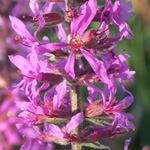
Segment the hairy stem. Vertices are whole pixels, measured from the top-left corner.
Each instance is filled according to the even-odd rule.
[[[80,103],[81,105],[80,98],[80,86],[78,85],[72,85],[71,88],[71,94],[70,92],[71,100],[71,105],[72,115],[74,115],[78,113],[79,111],[80,113]],[[75,59],[75,70],[76,78],[78,81],[79,73],[79,59]],[[72,134],[74,134],[78,136],[79,138],[81,135],[81,127],[79,126],[75,128],[71,133]],[[72,150],[80,150],[83,148],[78,144],[80,143],[72,143]]]
[[[70,98],[71,96],[71,106],[72,116],[76,114],[81,111],[80,108],[80,87],[81,86],[72,84],[71,87]],[[79,59],[77,58],[77,54],[75,57],[75,66],[74,64],[75,73],[76,81],[78,81],[79,77]],[[66,0],[66,10],[69,10],[70,6],[73,7],[75,7],[76,3],[76,0]],[[71,134],[74,134],[78,137],[82,136],[81,135],[81,127],[79,127],[81,126],[77,127],[73,130],[72,130]],[[70,29],[70,22],[68,22],[67,24],[66,22],[67,41],[69,42],[71,38]],[[75,142],[76,143],[72,143],[72,150],[82,150],[82,148],[79,143]]]

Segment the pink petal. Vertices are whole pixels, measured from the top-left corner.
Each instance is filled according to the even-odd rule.
[[[38,137],[38,134],[34,128],[35,127],[31,127],[25,124],[17,124],[17,127],[22,134],[29,138],[34,138]]]
[[[133,138],[130,138],[126,140],[125,143],[124,150],[128,150],[128,147],[132,139]]]
[[[74,66],[75,60],[75,55],[73,50],[72,52],[69,56],[69,57],[65,66],[65,70],[74,80],[75,78]]]
[[[66,94],[67,90],[66,80],[62,81],[59,85],[56,86],[56,94],[54,96],[53,100],[54,110],[57,110],[60,106],[61,105]]]
[[[81,51],[83,55],[89,63],[93,70],[100,79],[102,81],[107,84],[109,84],[109,79],[107,75],[107,71],[105,67],[104,66],[103,62],[98,60],[98,59],[86,51],[82,49],[81,50]]]
[[[80,8],[78,12],[79,16],[71,22],[71,34],[72,38],[74,37],[76,33],[82,36],[82,35],[93,19],[97,11],[97,0],[89,0],[89,1],[84,3]]]
[[[67,133],[69,133],[83,122],[84,118],[83,112],[81,112],[77,114],[72,117],[71,120],[66,126]]]
[[[57,126],[53,124],[45,124],[45,132],[46,132],[51,135],[59,138],[64,138],[65,136],[65,135],[61,129]]]
[[[10,55],[8,56],[11,62],[23,72],[25,73],[29,73],[30,70],[31,72],[33,68],[32,67],[31,63],[28,61],[23,57],[19,55],[13,56],[14,55]]]
[[[23,22],[19,19],[15,17],[11,16],[9,16],[11,23],[12,27],[15,31],[17,34],[23,38],[26,38],[24,39],[28,42],[35,42],[35,40],[32,36],[28,31],[26,27]]]
[[[82,35],[93,19],[96,14],[97,10],[97,0],[89,0],[87,4],[87,2],[85,3],[86,7],[86,10],[84,18],[82,19],[78,27],[78,29],[77,34]]]
[[[63,24],[61,23],[62,24],[58,24],[58,37],[61,42],[65,42],[67,38],[66,39],[66,34],[64,28],[63,29]]]
[[[69,46],[69,44],[65,43],[48,43],[46,44],[40,45],[36,47],[36,51],[38,55],[41,55],[47,52],[52,52],[58,49],[59,49]]]
[[[30,8],[33,13],[37,16],[40,14],[39,6],[37,0],[30,0],[29,5]]]

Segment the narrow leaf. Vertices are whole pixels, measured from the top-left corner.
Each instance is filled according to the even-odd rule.
[[[79,144],[82,146],[89,147],[96,149],[110,149],[110,147],[103,145],[98,142],[90,143],[85,143],[87,142]]]

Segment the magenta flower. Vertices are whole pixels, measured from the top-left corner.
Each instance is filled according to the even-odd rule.
[[[126,140],[125,143],[124,150],[128,150],[128,147],[132,139],[130,138]]]
[[[115,128],[115,126],[103,126],[99,127],[91,126],[89,127],[88,127],[82,130],[83,140],[84,141],[88,142],[90,141],[95,142],[93,141],[98,141],[103,139],[110,138],[117,136],[117,135],[121,134],[121,129],[119,128]],[[108,150],[108,147],[107,148]]]
[[[118,35],[117,40],[121,40],[123,37],[123,36],[127,38],[128,39],[130,39],[133,34],[129,26],[126,22],[128,20],[135,15],[134,14],[134,13],[129,10],[133,7],[132,6],[131,2],[127,2],[123,3],[123,0],[115,0],[115,1],[114,5],[111,1],[112,0],[106,0],[106,4],[104,8],[101,13],[101,22],[103,21],[107,22],[106,23],[108,27],[108,20],[110,20],[113,24],[118,26],[120,33]]]
[[[116,99],[115,97],[116,91],[113,92],[113,91],[110,92],[111,89],[106,89],[104,90],[109,90],[104,92],[107,93],[109,91],[110,96],[109,94],[108,99],[107,101],[107,96],[105,95],[103,91],[102,91],[98,88],[93,85],[87,84],[85,84],[96,92],[100,93],[102,96],[102,100],[98,101],[94,101],[92,104],[90,100],[90,105],[86,107],[84,113],[85,111],[85,116],[90,117],[98,116],[108,114],[106,115],[112,114],[114,115],[114,119],[112,123],[113,125],[117,122],[118,125],[122,128],[126,129],[128,132],[130,128],[134,130],[135,128],[133,124],[127,119],[133,119],[133,117],[129,114],[122,113],[121,110],[129,107],[133,102],[133,97],[131,93],[130,93],[131,95],[126,97],[122,100],[120,102],[116,103]],[[90,93],[89,98],[91,95]]]
[[[71,134],[71,131],[77,127],[83,122],[84,118],[83,112],[79,112],[81,113],[78,113],[72,117],[70,122],[66,125],[66,130],[64,133],[58,126],[51,124],[47,124],[46,128],[46,132],[50,134],[51,135],[56,136],[54,137],[65,139],[69,142],[74,142],[74,140],[80,140],[78,139],[79,137],[72,139],[73,138]]]
[[[130,70],[126,61],[130,56],[126,54],[117,55],[116,42],[120,40],[124,37],[131,38],[132,32],[126,21],[134,14],[130,11],[131,7],[131,2],[123,3],[123,0],[116,0],[113,4],[111,0],[106,0],[106,4],[102,7],[98,7],[97,0],[82,0],[85,2],[78,8],[70,1],[62,2],[62,0],[56,0],[45,2],[41,1],[42,5],[36,0],[29,0],[29,6],[35,17],[31,21],[25,17],[23,18],[27,21],[33,22],[37,27],[32,36],[22,21],[16,17],[10,16],[11,25],[18,35],[16,38],[21,44],[29,48],[31,51],[26,58],[19,55],[13,56],[9,56],[10,61],[19,69],[18,73],[24,78],[15,86],[8,90],[21,89],[25,93],[27,100],[20,101],[16,100],[16,104],[21,110],[17,117],[13,116],[17,125],[19,131],[23,134],[26,141],[21,148],[22,150],[41,149],[53,149],[52,142],[63,145],[71,144],[73,150],[79,150],[82,146],[86,146],[98,149],[108,149],[110,148],[97,142],[102,139],[111,138],[123,134],[134,128],[134,124],[128,121],[134,117],[128,113],[123,113],[123,110],[129,107],[133,102],[134,98],[131,92],[126,89],[123,84],[123,80],[129,80],[134,82],[132,76],[136,73]],[[41,28],[51,28],[52,33],[56,31],[57,37],[50,39],[45,34],[38,42],[37,32],[48,31]],[[80,88],[81,85],[86,86],[89,94],[85,101],[81,99]],[[119,99],[117,95],[117,89],[118,85],[116,81],[117,80],[123,92],[128,95],[123,98]],[[111,25],[117,25],[119,29],[119,34],[110,37]],[[92,21],[100,22],[99,28],[86,31]],[[85,67],[82,61],[82,55],[86,60],[86,64],[88,63],[90,67]],[[90,122],[85,128],[81,127],[81,123]],[[125,144],[125,149],[127,149],[130,139]],[[49,42],[56,38],[56,42]]]
[[[39,93],[40,91],[45,89],[48,88],[49,84],[48,82],[43,83],[43,84],[39,89],[37,85],[39,81],[42,81],[42,78],[41,73],[47,73],[51,70],[46,67],[48,66],[47,62],[43,61],[39,61],[37,56],[35,52],[33,50],[27,57],[27,59],[26,59],[23,57],[18,55],[14,56],[9,56],[10,61],[17,67],[20,69],[19,73],[23,76],[23,80],[17,85],[11,88],[9,88],[9,90],[13,90],[20,87],[22,90],[26,90],[25,91],[28,96],[28,99],[30,96],[34,99],[38,97],[39,97]],[[29,90],[30,87],[32,92],[30,92],[30,88]]]
[[[128,58],[129,59],[130,56],[127,54],[125,54],[117,55],[115,51],[111,51],[110,53],[108,52],[105,53],[100,56],[103,59],[105,66],[106,67],[109,78],[119,78],[123,80],[129,80],[133,82],[132,76],[135,74],[135,71],[130,71],[128,64],[125,62]],[[109,55],[111,54],[112,56]]]
[[[30,138],[21,146],[21,150],[25,150],[36,149],[38,150],[43,149],[47,150],[49,149],[53,149],[53,144],[50,142],[45,142],[47,141],[43,142],[41,139],[41,135],[43,132],[37,127],[31,126],[33,127],[23,124],[17,124],[17,126],[20,132],[21,133],[23,134],[25,138]]]
[[[16,37],[16,40],[19,40],[19,42],[25,46],[30,47],[32,46],[30,45],[38,45],[37,39],[30,34],[25,25],[21,20],[15,17],[11,16],[9,16],[11,23],[12,27],[19,36]],[[19,38],[20,40],[20,35],[21,37],[23,40],[24,41],[20,41]]]
[[[21,136],[20,136],[19,132],[16,131],[15,123],[15,119],[7,116],[8,111],[9,112],[13,115],[15,116],[19,111],[19,110],[15,105],[13,101],[13,99],[4,99],[6,100],[2,102],[0,108],[0,117],[1,115],[0,124],[0,134],[4,134],[3,135],[1,138],[2,141],[4,137],[5,138],[7,138],[3,141],[5,141],[5,143],[1,144],[3,143],[0,144],[3,148],[3,144],[6,144],[6,141],[7,141],[9,145],[15,145],[20,144],[21,140]]]

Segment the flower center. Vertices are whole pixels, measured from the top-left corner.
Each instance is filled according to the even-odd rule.
[[[78,50],[83,47],[83,40],[82,42],[81,37],[82,36],[78,35],[76,37],[71,39],[70,41],[70,45],[72,49]]]
[[[70,7],[70,8],[67,12],[66,10],[67,15],[69,18],[73,18],[77,17],[78,14],[77,9],[77,8]]]

